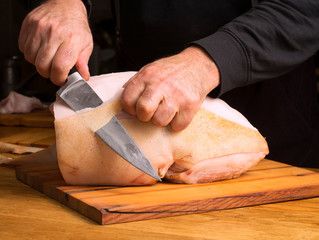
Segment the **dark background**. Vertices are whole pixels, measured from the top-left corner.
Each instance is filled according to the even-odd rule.
[[[55,99],[55,92],[58,87],[52,84],[49,79],[45,79],[38,75],[34,66],[25,61],[23,56],[18,48],[18,41],[19,31],[23,20],[27,13],[42,1],[36,0],[9,0],[1,2],[0,17],[0,33],[1,31],[0,46],[0,100],[4,98],[8,95],[9,91],[14,90],[25,95],[38,97],[45,102],[53,102]],[[94,43],[94,49],[89,64],[91,76],[99,74],[112,72],[115,59],[117,55],[115,45],[115,25],[113,9],[111,0],[93,0],[93,6],[90,20],[90,24],[93,35]],[[319,56],[317,53],[316,60],[316,65],[319,66]],[[319,79],[319,67],[317,68],[317,75]],[[319,80],[318,81],[317,88],[319,93]]]

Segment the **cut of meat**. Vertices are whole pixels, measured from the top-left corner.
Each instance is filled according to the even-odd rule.
[[[159,127],[149,123],[144,123],[127,114],[123,114],[119,99],[123,85],[135,72],[108,74],[92,77],[88,82],[104,102],[103,106],[93,109],[85,109],[76,113],[66,106],[61,99],[57,99],[54,106],[57,156],[59,167],[66,182],[70,184],[83,185],[140,185],[153,184],[157,181],[129,164],[99,139],[94,132],[107,123],[116,114],[123,125],[138,144],[158,172],[160,176],[170,181],[182,183],[194,183],[209,182],[236,177],[243,173],[256,164],[268,154],[268,147],[266,141],[261,135],[248,121],[245,117],[221,100],[207,98],[191,123],[185,130],[178,132],[172,131],[170,127]]]
[[[0,101],[0,114],[24,113],[28,113],[30,112],[34,109],[42,109],[48,107],[44,104],[42,104],[40,100],[34,97],[29,97],[25,96],[13,91],[11,91],[8,96],[4,99]]]

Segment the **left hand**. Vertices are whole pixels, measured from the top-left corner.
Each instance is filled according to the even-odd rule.
[[[199,109],[204,99],[209,92],[218,86],[220,82],[219,71],[215,63],[206,52],[199,47],[191,46],[180,53],[176,55],[158,60],[145,66],[124,85],[124,89],[121,100],[122,105],[125,111],[132,115],[136,115],[138,119],[144,122],[151,122],[159,126],[165,126],[170,124],[173,130],[180,131],[184,129],[188,126]]]

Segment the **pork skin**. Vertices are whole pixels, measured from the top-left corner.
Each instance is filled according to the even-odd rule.
[[[161,177],[169,181],[180,183],[202,183],[237,177],[256,164],[268,154],[268,147],[265,140],[255,127],[251,125],[245,117],[221,100],[207,98],[191,123],[184,131],[174,132],[169,126],[163,127],[156,126],[151,123],[143,123],[134,117],[122,112],[119,99],[122,92],[122,87],[127,80],[136,73],[133,72],[123,72],[103,75],[92,77],[88,82],[105,103],[101,106],[94,109],[85,109],[75,113],[59,98],[54,104],[57,157],[60,170],[67,184],[82,185],[143,185],[154,184],[156,180],[129,164],[105,144],[94,132],[107,123],[116,114],[122,124],[138,144],[150,161]]]

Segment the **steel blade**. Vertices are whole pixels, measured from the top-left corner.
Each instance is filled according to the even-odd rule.
[[[81,76],[78,72],[71,73],[68,77],[67,83],[57,91],[57,95],[65,101],[65,102],[69,107],[75,111],[81,110],[85,108],[93,108],[97,107],[103,103],[103,102],[90,86]]]
[[[138,145],[118,120],[115,115],[108,123],[98,130],[97,129],[96,133],[100,138],[105,143],[124,159],[135,167],[152,177],[160,181],[162,180],[158,175],[157,171],[153,167],[148,159]]]

